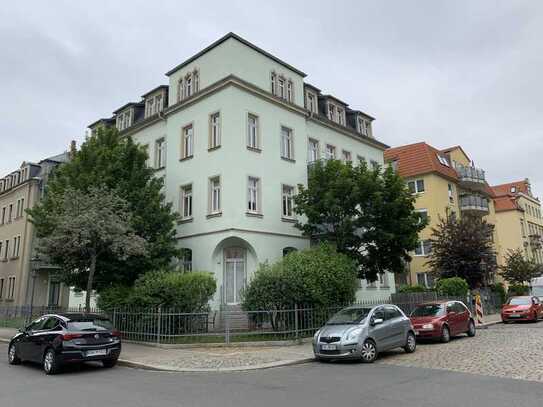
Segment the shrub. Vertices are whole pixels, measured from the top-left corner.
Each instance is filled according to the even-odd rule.
[[[453,277],[449,278],[439,279],[436,285],[436,291],[441,295],[455,297],[464,297],[468,294],[469,288],[468,283],[463,279],[459,277]]]
[[[425,287],[421,285],[403,285],[398,288],[397,292],[400,293],[410,293],[425,292],[430,291]]]
[[[508,296],[517,296],[528,295],[530,291],[530,290],[529,286],[521,284],[510,284],[508,288]]]
[[[137,279],[133,287],[113,287],[101,291],[98,300],[98,306],[102,309],[107,310],[129,306],[136,307],[153,307],[174,308],[180,312],[198,312],[207,311],[208,305],[216,290],[216,281],[211,273],[201,272],[182,273],[175,271],[158,271],[147,273]]]
[[[354,262],[347,256],[336,252],[334,248],[328,245],[321,245],[315,248],[296,252],[292,252],[281,260],[271,265],[267,263],[261,264],[243,293],[243,309],[248,310],[259,310],[292,309],[296,303],[298,306],[325,307],[348,304],[353,301],[358,286],[357,275],[357,269]]]

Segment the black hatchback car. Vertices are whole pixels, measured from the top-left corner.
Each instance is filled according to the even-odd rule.
[[[8,349],[8,362],[13,365],[18,364],[22,361],[36,362],[42,364],[46,374],[56,374],[62,365],[69,363],[80,363],[88,361],[101,361],[104,367],[110,368],[116,365],[121,351],[121,343],[120,334],[114,330],[111,321],[105,317],[97,314],[65,313],[45,315],[35,320],[11,339]]]

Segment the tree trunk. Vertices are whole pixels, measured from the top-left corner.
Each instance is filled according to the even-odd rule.
[[[86,302],[85,306],[86,310],[86,313],[90,313],[91,309],[90,308],[90,301],[92,292],[93,282],[95,272],[96,264],[96,254],[92,252],[91,257],[91,261],[88,278],[87,284],[86,297]]]

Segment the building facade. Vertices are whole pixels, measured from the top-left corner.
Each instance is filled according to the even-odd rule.
[[[543,264],[542,238],[543,234],[543,218],[539,199],[533,195],[529,180],[525,180],[498,185],[492,187],[495,198],[498,237],[499,241],[498,260],[500,264],[504,263],[509,250],[521,249],[527,258],[532,260],[539,264]]]
[[[178,245],[185,250],[179,265],[186,270],[203,270],[214,272],[218,287],[212,306],[234,306],[240,302],[240,292],[261,262],[278,260],[289,251],[308,248],[311,242],[294,227],[293,199],[299,184],[307,184],[308,163],[325,158],[334,158],[352,161],[364,159],[375,164],[383,164],[383,151],[387,146],[375,139],[372,128],[373,118],[361,111],[350,109],[346,103],[304,82],[305,74],[292,66],[234,34],[230,33],[168,72],[169,83],[158,87],[144,94],[139,102],[129,103],[114,112],[113,117],[99,120],[89,126],[91,132],[100,126],[113,126],[147,148],[150,163],[165,180],[165,195],[181,215],[177,232]],[[378,283],[368,285],[362,281],[359,297],[375,296],[384,297],[394,290],[393,278],[385,274]]]
[[[25,210],[32,207],[41,199],[49,176],[56,166],[68,160],[69,154],[65,153],[45,159],[37,163],[24,162],[17,170],[0,179],[0,306],[17,306],[33,304],[37,306],[68,306],[68,288],[53,278],[52,267],[39,262],[32,263],[35,231],[33,225],[29,220]]]
[[[430,241],[432,230],[440,223],[440,218],[444,219],[448,216],[455,216],[459,217],[468,212],[484,217],[487,222],[496,225],[496,213],[493,200],[493,192],[486,182],[485,172],[481,169],[474,167],[471,160],[460,146],[439,150],[423,142],[388,149],[385,153],[385,160],[396,168],[398,172],[406,181],[411,192],[416,196],[415,209],[428,219],[428,224],[419,234],[419,246],[412,254],[412,260],[408,266],[408,272],[404,279],[397,281],[401,284],[420,285],[427,287],[434,287],[434,278],[430,275],[427,263],[432,249]],[[494,242],[498,251],[497,227],[494,231]]]

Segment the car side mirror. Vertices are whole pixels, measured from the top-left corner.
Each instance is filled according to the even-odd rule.
[[[375,318],[377,319],[372,319],[371,324],[373,326],[378,325],[383,323],[383,319],[381,318]]]

